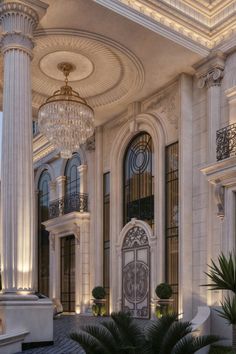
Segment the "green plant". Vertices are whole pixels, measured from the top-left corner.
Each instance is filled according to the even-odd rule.
[[[78,341],[87,354],[164,354],[190,354],[194,353],[198,350],[217,341],[219,337],[213,336],[203,336],[197,337],[192,335],[191,322],[177,322],[178,316],[173,314],[165,316],[158,320],[150,321],[144,330],[139,326],[129,314],[120,312],[111,314],[111,319],[96,326],[87,326],[82,330],[77,333],[71,333],[70,336],[73,340]]]
[[[214,346],[211,346],[209,353],[210,354],[235,354],[232,351],[232,349],[228,347],[217,346],[213,345]]]
[[[228,259],[222,252],[218,258],[218,261],[219,265],[217,265],[212,259],[211,261],[211,265],[207,266],[210,268],[209,272],[204,273],[211,279],[212,283],[204,285],[204,286],[208,286],[211,290],[229,290],[236,294],[236,253],[234,256],[231,252]]]
[[[172,289],[170,285],[166,283],[162,283],[158,285],[155,290],[157,296],[161,299],[167,299],[171,298],[171,297],[173,293]]]
[[[211,280],[213,283],[204,285],[204,286],[208,286],[211,290],[227,290],[233,292],[233,298],[225,297],[221,305],[223,310],[217,310],[220,316],[226,320],[232,327],[232,349],[235,354],[236,352],[236,255],[230,253],[228,259],[222,252],[218,258],[218,266],[212,259],[209,267],[210,271],[205,273]]]
[[[105,289],[101,286],[96,286],[92,291],[92,295],[95,299],[100,300],[100,299],[104,299],[106,295]]]

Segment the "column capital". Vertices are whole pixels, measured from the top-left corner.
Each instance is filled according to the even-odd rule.
[[[203,59],[199,62],[193,66],[196,71],[196,76],[198,80],[198,87],[201,88],[207,87],[208,88],[215,86],[220,86],[224,73],[225,61],[226,57],[224,53],[220,52],[212,52],[208,57]]]
[[[87,164],[82,164],[84,165],[80,165],[77,167],[78,171],[80,174],[86,172],[88,167]]]
[[[66,181],[66,176],[58,176],[57,178],[56,176],[56,181],[58,184],[63,183]]]
[[[28,0],[16,1],[7,0],[0,4],[0,22],[2,26],[1,49],[3,54],[7,51],[13,49],[17,49],[22,50],[32,56],[32,50],[34,46],[33,37],[33,31],[37,26],[41,17],[45,14],[47,9],[48,5],[41,1],[37,0],[32,1]]]

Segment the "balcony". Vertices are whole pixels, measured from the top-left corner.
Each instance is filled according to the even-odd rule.
[[[71,213],[76,211],[79,212],[88,212],[88,195],[75,192],[75,193],[70,194],[63,197],[59,199],[52,201],[49,206],[49,219],[53,219],[59,216]]]
[[[216,153],[217,161],[219,161],[223,160],[232,156],[236,156],[236,123],[234,123],[221,129],[217,131],[216,136]]]

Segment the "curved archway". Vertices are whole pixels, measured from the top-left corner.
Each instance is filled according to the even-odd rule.
[[[154,204],[159,206],[154,210],[154,224],[152,240],[150,246],[150,252],[155,254],[159,251],[160,257],[151,257],[150,264],[150,292],[151,300],[155,295],[155,286],[158,279],[161,280],[164,278],[164,261],[163,256],[165,240],[164,237],[164,203],[165,151],[166,133],[159,117],[153,114],[140,114],[135,118],[137,130],[133,131],[128,121],[120,130],[112,146],[110,166],[111,166],[111,199],[110,197],[111,212],[110,216],[113,221],[111,224],[111,260],[112,258],[111,267],[111,310],[120,310],[122,301],[121,286],[121,246],[119,236],[121,232],[123,223],[123,192],[123,159],[128,145],[132,139],[136,135],[140,132],[146,132],[151,136],[153,143],[153,149],[155,156],[153,167],[153,172],[156,177],[154,187]]]

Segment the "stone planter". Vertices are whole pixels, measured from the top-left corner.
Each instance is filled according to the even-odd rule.
[[[92,311],[94,316],[105,316],[106,314],[106,301],[108,300],[104,299],[91,299],[93,300]]]
[[[156,311],[156,315],[159,319],[160,318],[165,315],[172,313],[173,313],[173,299],[158,299],[157,302]]]

